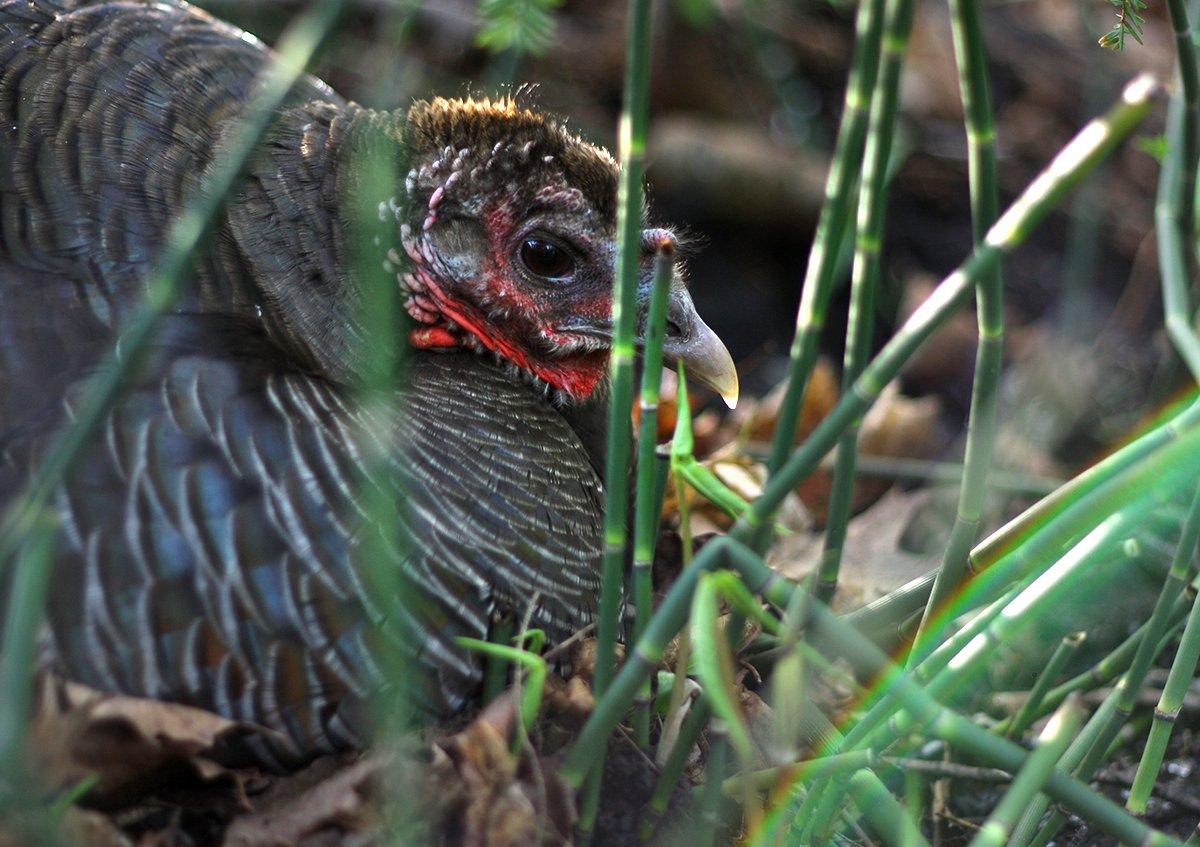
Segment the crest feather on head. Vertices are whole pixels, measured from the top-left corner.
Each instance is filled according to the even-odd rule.
[[[408,111],[407,121],[412,143],[418,149],[436,151],[445,147],[479,149],[493,147],[500,143],[531,151],[530,164],[543,163],[559,168],[568,182],[579,189],[603,218],[615,217],[618,165],[610,153],[570,132],[555,119],[521,105],[511,95],[497,98],[439,98],[416,102]]]

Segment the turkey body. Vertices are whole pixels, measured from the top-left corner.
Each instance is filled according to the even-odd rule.
[[[189,703],[275,730],[243,750],[265,765],[288,767],[320,753],[363,743],[362,703],[381,682],[380,651],[396,651],[412,661],[403,685],[426,710],[441,714],[463,708],[481,680],[478,660],[455,643],[457,635],[484,638],[495,614],[532,612],[532,624],[558,639],[591,621],[598,584],[603,492],[590,454],[569,419],[536,390],[487,357],[470,352],[413,354],[407,385],[387,414],[357,405],[330,321],[298,334],[307,312],[276,308],[280,295],[260,282],[270,273],[321,287],[345,258],[335,198],[351,178],[339,165],[338,145],[355,145],[355,125],[374,118],[311,78],[301,84],[221,218],[176,309],[163,320],[142,366],[54,500],[61,527],[47,613],[47,661],[59,674],[100,689]],[[269,54],[253,39],[181,4],[71,0],[0,0],[0,509],[29,481],[54,433],[69,422],[80,392],[142,294],[168,225],[210,168]],[[398,615],[375,606],[364,575],[364,551],[383,559],[413,588]],[[373,492],[396,498],[395,524],[363,505]]]

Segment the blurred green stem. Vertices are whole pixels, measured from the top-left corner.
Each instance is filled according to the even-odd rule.
[[[26,802],[34,796],[21,791],[27,785],[24,756],[37,662],[38,631],[43,618],[58,525],[54,516],[47,512],[36,522],[20,550],[5,613],[0,658],[0,820],[8,804]]]
[[[1086,638],[1086,631],[1078,631],[1066,634],[1055,649],[1046,665],[1038,676],[1037,680],[1004,732],[1006,738],[1019,738],[1037,719],[1046,696],[1054,682],[1058,678],[1066,664]]]
[[[997,397],[1003,353],[1004,317],[1002,277],[998,266],[981,277],[977,289],[978,342],[965,449],[964,469],[956,518],[917,635],[924,631],[935,609],[944,604],[961,583],[966,572],[969,554],[979,532],[987,489],[987,477],[996,435]],[[949,0],[952,31],[968,140],[972,226],[976,245],[982,240],[998,215],[999,204],[996,168],[995,129],[987,72],[986,54],[978,0]]]
[[[1156,657],[1160,641],[1168,626],[1172,606],[1183,595],[1200,533],[1200,490],[1181,530],[1181,534],[1170,568],[1129,668],[1125,671],[1115,689],[1112,709],[1095,713],[1078,740],[1083,754],[1071,772],[1080,779],[1090,780],[1123,726],[1131,717],[1147,672]],[[1041,828],[1032,843],[1045,844],[1052,839],[1067,818],[1061,811],[1055,810]],[[1035,805],[1027,813],[1026,821],[1034,820]],[[1086,738],[1086,747],[1081,741]]]
[[[901,805],[871,770],[861,769],[849,779],[849,790],[855,804],[867,819],[876,835],[886,844],[895,847],[914,845],[918,847],[929,847],[929,843]]]
[[[842,378],[842,393],[849,392],[860,375],[870,355],[873,335],[876,291],[882,272],[882,247],[886,205],[887,169],[897,122],[901,70],[913,20],[913,0],[887,0],[882,41],[882,56],[872,97],[859,199],[851,289]],[[844,430],[838,442],[829,502],[825,537],[815,590],[816,596],[827,602],[835,594],[853,497],[858,434],[861,419],[851,422]]]
[[[1200,604],[1193,599],[1192,608],[1178,649],[1157,707],[1154,712],[1152,727],[1127,802],[1127,809],[1136,814],[1143,814],[1183,701],[1200,659]],[[1200,534],[1200,487],[1198,487],[1185,521],[1176,558],[1194,559],[1196,542]]]
[[[1041,790],[1067,746],[1078,730],[1081,718],[1081,707],[1076,697],[1064,703],[1048,723],[1031,755],[1014,779],[1010,787],[971,842],[969,847],[1004,847],[1023,812]]]
[[[802,403],[816,359],[841,244],[850,218],[854,185],[859,175],[859,163],[866,133],[869,106],[876,81],[879,62],[884,0],[864,0],[858,4],[854,53],[833,157],[825,186],[825,198],[809,254],[793,341],[790,350],[785,393],[780,406],[770,448],[768,468],[773,475],[782,466],[794,444]],[[770,535],[763,535],[755,545],[762,550],[770,540]]]

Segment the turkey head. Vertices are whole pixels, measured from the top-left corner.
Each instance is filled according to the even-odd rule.
[[[408,312],[419,326],[409,335],[413,346],[424,349],[470,348],[488,352],[563,405],[576,404],[603,393],[612,338],[611,318],[616,251],[618,166],[609,153],[574,136],[557,123],[510,100],[437,100],[417,103],[408,113],[408,130],[415,155],[405,182],[408,204],[393,203],[403,249],[412,266],[397,273]],[[737,375],[726,348],[697,314],[678,271],[673,278],[665,355],[669,362],[685,357],[691,373],[730,400],[737,397]],[[642,238],[638,298],[638,326],[642,329],[648,304],[655,248],[664,240],[675,242],[668,230],[647,230]]]

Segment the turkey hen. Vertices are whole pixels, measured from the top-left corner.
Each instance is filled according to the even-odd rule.
[[[482,676],[477,659],[456,644],[456,636],[485,637],[494,615],[532,611],[532,623],[559,639],[592,620],[598,585],[602,508],[600,465],[612,301],[617,167],[608,153],[512,101],[432,100],[395,113],[367,111],[310,77],[300,84],[262,141],[137,374],[54,499],[61,528],[47,613],[47,656],[55,672],[98,689],[179,701],[270,728],[248,751],[264,765],[283,767],[363,742],[362,704],[380,680],[379,651],[402,651],[412,662],[405,687],[429,713],[451,714],[469,702]],[[178,1],[0,0],[0,507],[31,478],[53,433],[70,421],[82,388],[142,297],[171,220],[200,189],[252,96],[271,53],[253,38]],[[408,378],[388,416],[355,404],[353,388],[369,349],[361,321],[369,278],[355,271],[350,211],[368,203],[390,232],[370,261],[386,269],[412,322]],[[672,287],[667,352],[727,394],[737,389],[729,354],[696,314],[678,273]],[[414,587],[398,616],[374,606],[359,557],[368,547]],[[413,544],[371,543],[395,536],[362,503],[371,490],[402,498],[397,521]],[[392,184],[370,179],[360,165],[363,152],[381,153],[403,168]],[[647,230],[638,311],[645,311],[653,245],[670,234]],[[387,455],[382,471],[366,458]]]

